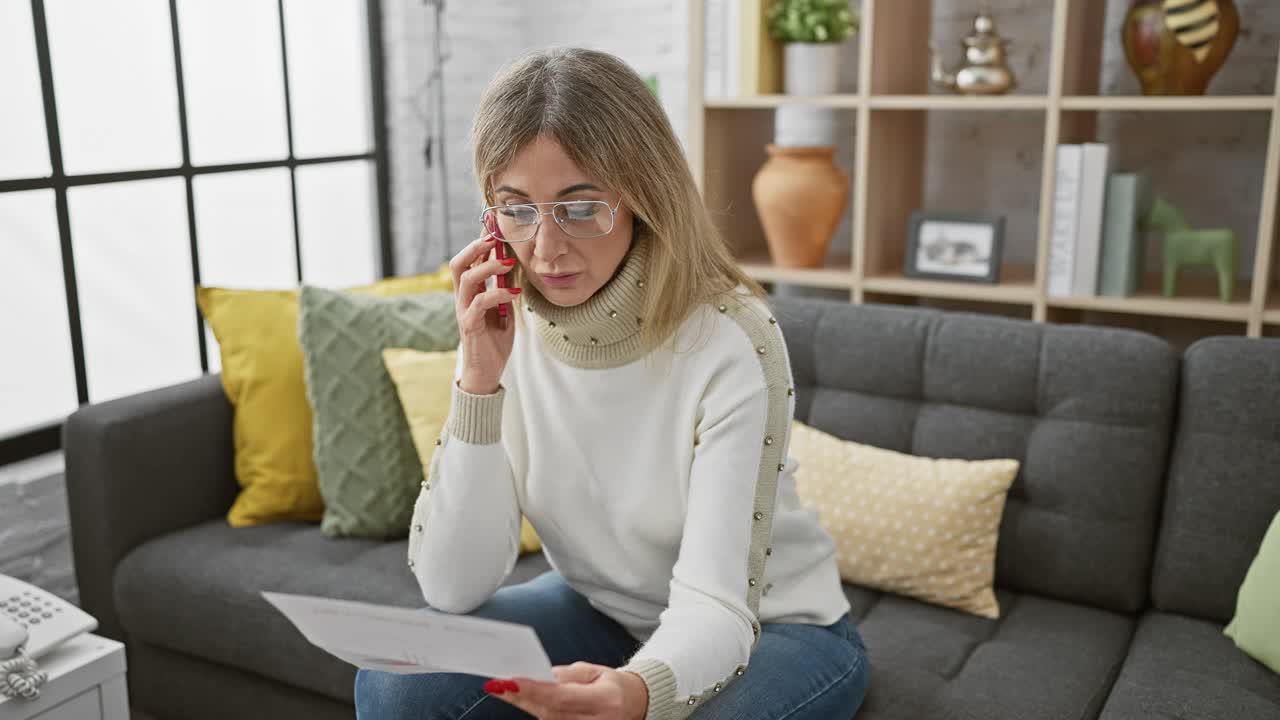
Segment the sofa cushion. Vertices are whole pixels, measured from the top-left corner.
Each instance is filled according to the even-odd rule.
[[[314,524],[282,523],[235,529],[220,519],[147,542],[122,559],[115,577],[115,601],[125,633],[156,646],[245,670],[350,703],[355,669],[309,643],[283,615],[260,596],[262,589],[408,607],[423,607],[420,591],[405,565],[406,541],[383,542],[350,538],[330,539]],[[549,568],[541,553],[521,557],[507,583],[525,581]]]
[[[1151,612],[1141,618],[1130,650],[1119,677],[1101,715],[1101,720],[1126,720],[1142,718],[1195,718],[1199,720],[1241,720],[1245,718],[1280,718],[1280,677],[1236,648],[1218,624],[1181,615]]]
[[[1156,608],[1226,624],[1235,610],[1237,593],[1273,517],[1280,509],[1280,363],[1280,340],[1218,337],[1195,342],[1184,354],[1178,421],[1170,465],[1163,520],[1153,568],[1152,603]]]
[[[801,501],[818,513],[820,523],[835,540],[838,571],[843,580],[994,619],[1000,615],[993,584],[999,524],[1008,489],[1018,471],[1017,461],[996,459],[981,461],[922,458],[840,439],[794,420],[787,452],[796,462],[796,486]]]
[[[1240,649],[1275,672],[1280,674],[1280,581],[1280,513],[1276,513],[1257,556],[1253,561],[1239,590],[1235,615],[1223,631]]]
[[[1002,518],[996,570],[996,586],[1133,613],[1145,605],[1176,389],[1178,359],[1166,342],[1152,336],[1128,330],[1044,324],[979,315],[907,308],[776,298],[772,304],[786,339],[797,387],[796,418],[841,438],[917,455],[968,459],[1011,458],[1022,462]]]
[[[217,339],[221,364],[220,378],[227,399],[236,409],[234,416],[235,472],[242,490],[226,515],[229,522],[236,527],[285,520],[304,521],[321,519],[324,508],[313,460],[313,414],[305,394],[302,351],[297,338],[298,314],[297,290],[255,290],[196,286],[196,299],[202,315]],[[354,293],[386,297],[452,289],[452,270],[445,264],[434,273],[380,280],[373,284],[350,289]]]
[[[927,720],[949,718],[1040,720],[1095,718],[1123,660],[1134,622],[1126,615],[1031,595],[999,591],[1002,619],[991,620],[889,594],[878,595],[859,588],[848,591],[872,667],[869,690],[857,720]]]
[[[187,720],[353,720],[352,699],[343,701],[291,686],[243,669],[210,662],[131,638],[127,648],[128,698],[131,710],[129,720],[181,719]]]
[[[457,348],[459,340],[455,295],[447,292],[380,298],[304,285],[300,293],[298,334],[302,349],[307,398],[314,412],[314,459],[325,507],[321,528],[326,535],[387,539],[406,538],[424,473],[403,408],[381,356],[385,348],[405,348],[441,352]]]

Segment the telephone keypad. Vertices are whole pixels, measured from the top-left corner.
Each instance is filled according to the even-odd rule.
[[[24,590],[23,593],[13,595],[7,598],[0,597],[0,612],[12,618],[25,627],[34,626],[40,624],[42,620],[50,620],[63,610],[48,598],[42,598]]]

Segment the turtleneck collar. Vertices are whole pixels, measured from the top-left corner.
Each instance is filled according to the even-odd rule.
[[[636,237],[613,278],[583,303],[569,307],[557,306],[546,299],[532,286],[527,287],[524,294],[528,317],[546,349],[563,361],[576,367],[591,368],[608,368],[621,366],[640,358],[643,354],[640,331],[642,323],[650,247],[648,237]]]

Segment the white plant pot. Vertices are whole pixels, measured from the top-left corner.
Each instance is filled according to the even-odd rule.
[[[841,43],[807,43],[793,42],[784,44],[784,92],[789,95],[824,95],[837,93],[838,88],[840,51]]]
[[[784,147],[798,147],[819,146],[836,144],[836,109],[800,104],[786,104],[776,108],[775,117],[774,144]]]

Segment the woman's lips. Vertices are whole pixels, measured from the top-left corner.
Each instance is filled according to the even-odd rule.
[[[581,273],[563,273],[561,274],[539,274],[542,281],[546,286],[556,288],[562,288],[571,287],[576,281]]]

